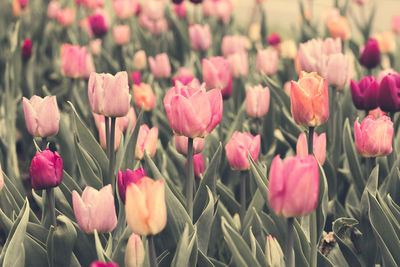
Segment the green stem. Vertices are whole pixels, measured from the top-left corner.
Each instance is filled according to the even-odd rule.
[[[110,156],[110,140],[109,123],[109,117],[107,116],[105,116],[105,128],[106,144],[106,154],[109,160]]]
[[[314,127],[309,127],[308,140],[308,153],[312,155],[313,153],[313,143],[314,131]]]
[[[312,267],[316,267],[317,261],[317,250],[316,245],[317,247],[317,227],[316,212],[312,212],[310,215],[310,242],[311,246],[310,257],[310,266]],[[309,127],[308,146],[308,150],[309,154],[313,155],[313,145],[314,127]]]
[[[46,193],[49,205],[51,221],[51,224],[55,227],[57,226],[55,210],[55,204],[54,193],[53,188],[47,188],[46,191]]]
[[[150,263],[150,267],[158,267],[157,258],[155,248],[154,241],[154,237],[155,236],[152,235],[148,236],[149,244],[149,253]]]
[[[124,70],[126,70],[126,67],[124,57],[123,50],[123,46],[120,46],[120,44],[117,48],[119,60],[119,64],[121,69]]]
[[[186,197],[187,211],[192,221],[193,217],[193,197],[194,177],[193,156],[193,138],[188,137],[188,144],[187,165],[187,171],[186,192]]]
[[[240,217],[243,223],[246,212],[246,183],[247,171],[241,171],[240,174],[240,205],[241,203],[240,212]]]
[[[286,259],[286,266],[288,267],[292,267],[294,266],[293,257],[293,228],[294,218],[288,218],[287,221],[287,234],[286,249],[285,253]]]
[[[46,149],[47,148],[48,140],[47,142],[47,137],[42,137],[42,151]]]
[[[115,159],[114,145],[115,135],[115,127],[116,119],[115,117],[111,117],[111,121],[110,138],[110,148],[109,167],[109,184],[110,182],[113,188],[114,188],[115,183],[113,175],[114,171]]]

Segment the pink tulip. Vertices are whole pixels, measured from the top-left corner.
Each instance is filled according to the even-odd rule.
[[[336,87],[337,90],[342,91],[344,87],[348,85],[351,77],[351,69],[350,60],[348,56],[341,53],[337,53],[329,56],[326,60],[326,62],[322,68],[321,67],[321,72],[322,76],[327,80],[328,85],[332,85]]]
[[[75,10],[68,8],[64,9],[60,9],[57,13],[57,17],[58,21],[61,25],[65,27],[69,26],[74,22],[75,18]]]
[[[149,128],[146,124],[144,124],[140,126],[135,152],[135,158],[138,159],[142,160],[144,157],[144,152],[146,151],[150,157],[154,157],[155,153],[156,153],[156,149],[158,138],[158,127],[154,127],[150,129]]]
[[[94,72],[90,75],[88,86],[88,93],[89,101],[91,108],[94,113],[101,114],[110,117],[120,117],[124,116],[128,113],[130,105],[130,101],[131,97],[129,93],[128,77],[127,72],[123,71],[124,72],[119,72],[114,76],[110,74],[98,74]]]
[[[337,16],[328,20],[327,25],[329,31],[331,36],[334,38],[339,38],[342,40],[346,40],[350,38],[350,26],[347,19],[345,17],[341,16]]]
[[[29,171],[30,175],[31,183],[33,189],[37,190],[50,188],[58,186],[61,182],[63,177],[63,162],[60,156],[57,152],[53,152],[46,148],[43,152],[36,152],[35,156],[32,160]]]
[[[393,136],[394,130],[393,123],[390,118],[384,115],[377,119],[369,115],[363,121],[360,126],[358,118],[356,119],[354,127],[355,142],[355,146],[358,153],[365,157],[376,157],[389,155],[392,151],[392,146]]]
[[[144,4],[143,13],[147,15],[151,20],[157,20],[162,18],[163,16],[164,18],[164,1],[162,0],[148,0],[144,2]]]
[[[72,199],[75,216],[79,226],[83,231],[90,234],[97,230],[98,233],[102,233],[111,232],[116,226],[117,220],[114,203],[114,198],[111,185],[110,184],[99,190],[99,191],[87,185],[82,193],[82,198],[74,189],[72,193]]]
[[[61,6],[59,2],[55,0],[53,0],[49,2],[47,10],[47,16],[51,19],[57,19],[58,13],[61,9]]]
[[[112,3],[114,10],[116,14],[119,19],[126,19],[135,14],[140,10],[140,5],[138,1],[134,0],[114,0]]]
[[[246,94],[246,112],[249,117],[260,118],[266,114],[268,112],[270,100],[270,91],[268,87],[264,87],[264,88],[260,85],[258,85],[253,87],[249,87]]]
[[[312,212],[316,209],[318,203],[319,181],[319,170],[317,162],[314,156],[310,155],[302,157],[298,156],[289,157],[284,160],[282,160],[278,154],[272,161],[269,177],[269,194],[268,196],[269,204],[276,214],[286,217],[300,217],[308,214]]]
[[[145,111],[149,111],[151,110],[155,107],[156,99],[155,95],[152,89],[149,84],[141,83],[139,85],[135,84],[133,85],[133,89],[134,101],[135,105],[138,109],[142,109],[142,107]]]
[[[171,68],[169,59],[167,54],[165,53],[161,53],[163,54],[157,54],[155,58],[151,57],[148,58],[150,68],[155,78],[167,78],[171,76]]]
[[[222,44],[222,52],[225,57],[232,54],[239,53],[245,53],[246,51],[246,37],[242,36],[230,36],[228,35],[223,37]]]
[[[395,70],[391,68],[387,68],[387,69],[382,70],[378,73],[377,82],[380,84],[384,77],[389,74],[400,74],[395,71]]]
[[[313,150],[316,158],[320,164],[321,165],[323,165],[325,161],[326,153],[326,133],[322,133],[322,134],[318,136],[314,131],[313,144]],[[296,147],[296,151],[298,156],[303,156],[303,157],[308,155],[308,144],[306,136],[303,132],[299,136]]]
[[[193,163],[195,178],[200,179],[202,174],[203,174],[205,170],[205,166],[203,157],[201,153],[200,153],[193,156]],[[187,160],[186,162],[186,167],[187,165]]]
[[[206,92],[204,86],[200,87],[183,86],[182,84],[178,83],[175,87],[171,88],[167,93],[164,99],[164,105],[172,130],[178,135],[183,135],[192,138],[207,136],[216,126],[221,120],[223,107],[221,91],[218,89],[214,89]]]
[[[186,6],[184,2],[183,2],[179,4],[175,4],[173,9],[176,16],[183,19],[184,18],[186,17],[187,9],[186,11]]]
[[[400,15],[394,15],[392,18],[392,30],[395,34],[400,35]]]
[[[125,207],[126,213],[126,219],[129,227],[134,233],[142,235],[155,235],[162,231],[165,228],[167,220],[167,215],[165,199],[165,186],[162,180],[155,181],[147,177],[143,177],[138,183],[130,183],[127,188],[126,195],[126,203]]]
[[[140,50],[136,52],[134,56],[134,62],[133,64],[136,70],[142,70],[146,68],[147,66],[146,54],[144,50]]]
[[[233,5],[231,1],[232,0],[217,0],[219,1],[211,0],[207,0],[203,2],[203,11],[206,16],[212,16],[226,24],[227,23],[229,22],[231,14],[233,10]]]
[[[260,135],[254,136],[249,133],[235,131],[225,147],[226,154],[230,165],[232,169],[237,170],[250,170],[250,163],[248,160],[248,152],[255,162],[257,161],[260,149],[260,145],[261,141]]]
[[[248,73],[248,57],[246,52],[241,52],[243,53],[238,53],[232,54],[227,57],[227,59],[230,65],[230,70],[231,76],[235,78],[246,77]]]
[[[146,176],[144,169],[140,167],[136,170],[132,170],[126,169],[126,170],[125,174],[124,172],[119,170],[118,172],[118,176],[117,180],[118,184],[118,191],[122,202],[125,203],[126,197],[126,190],[127,186],[131,183],[135,183],[139,182],[142,178]]]
[[[101,39],[97,38],[99,39],[97,39],[90,41],[90,49],[92,54],[96,56],[100,54],[101,48],[101,43],[102,43]]]
[[[210,29],[209,25],[207,24],[203,26],[202,25],[194,24],[196,25],[189,26],[189,33],[191,45],[194,50],[206,50],[211,46],[212,40]]]
[[[232,86],[232,79],[229,70],[229,62],[222,57],[212,57],[209,59],[202,59],[202,67],[203,79],[206,84],[207,88],[211,89],[216,88],[223,90],[227,90],[226,97],[229,97],[231,92]]]
[[[83,0],[82,2],[86,9],[91,10],[95,10],[97,8],[101,8],[103,5],[104,0]]]
[[[281,57],[286,58],[293,59],[296,57],[297,51],[296,43],[292,40],[285,40],[287,41],[283,41],[280,45],[280,53]]]
[[[139,235],[132,233],[129,239],[126,247],[125,260],[125,267],[141,267],[144,261],[145,257],[145,252],[144,248],[143,243]]]
[[[182,136],[174,135],[174,144],[176,149],[180,154],[187,155],[188,151],[188,137],[184,136]],[[205,139],[203,138],[195,138],[193,142],[193,154],[196,154],[201,153],[204,147]]]
[[[157,35],[159,35],[164,32],[168,29],[168,25],[166,19],[163,17],[157,20],[152,20],[149,16],[144,13],[141,13],[139,19],[139,21],[142,27],[146,28],[150,33]]]
[[[72,78],[80,78],[85,76],[86,72],[86,60],[87,60],[86,56],[87,54],[86,47],[81,47],[78,45],[63,44],[61,48],[61,71],[64,76]]]
[[[59,128],[60,115],[57,103],[56,96],[47,96],[44,98],[34,95],[29,100],[23,96],[23,106],[26,124],[28,132],[32,135],[36,137],[45,137],[57,135]]]
[[[129,43],[130,39],[130,29],[128,25],[119,25],[113,27],[113,33],[114,41],[117,45],[121,45],[121,46],[126,44]]]
[[[262,72],[266,74],[267,75],[274,75],[277,70],[279,55],[278,57],[278,52],[276,49],[272,48],[268,48],[263,50],[258,50],[257,57],[257,68],[258,72],[262,73]]]

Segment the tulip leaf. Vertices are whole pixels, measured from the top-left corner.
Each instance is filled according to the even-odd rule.
[[[219,197],[226,206],[231,213],[238,213],[240,208],[240,205],[235,198],[231,190],[226,186],[219,180],[217,182],[217,190]]]
[[[94,232],[95,244],[97,255],[98,260],[106,263],[105,256],[104,250],[99,237],[97,230],[95,228]]]
[[[55,267],[54,259],[55,261],[54,254],[54,244],[53,239],[55,228],[52,224],[50,227],[50,228],[47,239],[46,245],[47,251],[47,255],[48,263],[49,267]]]
[[[251,218],[252,212],[250,211],[254,210],[254,213],[256,213],[263,209],[264,206],[266,202],[261,193],[260,190],[257,189],[253,196],[253,197],[248,207],[246,212],[242,223],[243,231],[246,232],[247,232],[249,227],[251,227]]]
[[[174,257],[172,261],[171,266],[175,267],[186,266],[196,266],[195,262],[194,265],[189,263],[190,257],[192,253],[193,248],[196,241],[196,229],[191,236],[189,233],[189,228],[188,224],[186,224],[183,232],[181,235]]]
[[[206,189],[208,194],[208,202],[205,207],[203,211],[199,217],[195,225],[197,229],[197,235],[199,251],[200,249],[206,256],[207,252],[208,246],[211,230],[215,216],[214,211],[214,200],[213,195],[210,189],[206,185]]]
[[[254,161],[248,151],[248,159],[250,163],[251,167],[251,173],[253,174],[252,176],[254,177],[257,184],[258,188],[262,194],[266,203],[267,203],[268,206],[268,194],[269,190],[268,189],[268,185],[269,183],[267,178],[265,175]]]
[[[265,255],[263,250],[257,240],[253,233],[251,226],[248,231],[250,237],[251,247],[252,253],[254,258],[255,257],[258,261],[258,262],[263,263],[265,260]]]
[[[227,144],[227,143],[235,131],[239,131],[242,130],[242,125],[243,125],[246,118],[245,107],[245,100],[240,107],[235,115],[235,118],[230,127],[225,137],[224,143],[222,144]],[[219,138],[222,139],[222,137]]]
[[[327,179],[324,170],[320,164],[318,162],[320,176],[319,177],[319,190],[318,203],[315,213],[316,211],[317,219],[317,240],[320,240],[325,226],[328,210],[328,190]]]
[[[127,243],[131,234],[131,230],[126,226],[123,233],[122,233],[117,242],[114,250],[111,257],[113,261],[117,263],[120,266],[124,266],[125,256],[125,252]]]

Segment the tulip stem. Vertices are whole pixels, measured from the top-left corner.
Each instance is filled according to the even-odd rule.
[[[194,177],[193,156],[193,138],[188,137],[188,144],[187,165],[187,171],[186,192],[186,197],[187,211],[192,221],[193,217],[193,197]]]
[[[42,151],[46,149],[47,148],[48,140],[47,142],[47,137],[42,137]]]
[[[286,249],[285,253],[286,257],[286,266],[289,267],[293,267],[293,228],[294,218],[288,218],[287,221],[287,234]]]
[[[313,143],[314,131],[314,127],[309,127],[308,140],[308,153],[312,155],[313,153]]]
[[[113,189],[115,185],[113,174],[114,172],[115,158],[114,148],[115,130],[116,119],[115,117],[111,117],[111,121],[110,138],[109,153],[110,151],[109,158],[109,183],[111,183],[112,187]]]
[[[109,159],[110,157],[110,152],[109,154],[110,149],[109,148],[110,144],[110,140],[109,123],[109,117],[107,116],[105,116],[105,128],[106,144],[106,154]]]
[[[247,172],[245,171],[241,171],[240,174],[240,205],[241,203],[240,212],[240,217],[243,223],[246,212],[246,180]]]
[[[149,246],[149,252],[150,266],[153,267],[158,267],[157,258],[155,248],[154,241],[154,237],[155,236],[152,235],[148,236]]]
[[[332,95],[331,110],[330,119],[331,127],[331,131],[329,139],[331,140],[331,145],[333,145],[334,135],[335,137],[336,131],[335,127],[336,125],[336,120],[335,116],[336,106],[336,101],[337,91],[335,87],[332,87]]]
[[[117,48],[119,59],[120,68],[123,70],[125,70],[126,69],[124,57],[123,52],[123,46],[121,45],[120,44]]]
[[[51,224],[55,227],[57,226],[55,210],[55,204],[54,193],[53,188],[47,188],[46,191],[46,195],[48,200],[50,212],[51,222]]]
[[[317,259],[317,250],[316,246],[317,240],[317,227],[316,214],[317,213],[313,212],[310,215],[310,242],[311,246],[310,257],[310,266],[312,267],[316,267]],[[314,127],[309,127],[308,146],[308,150],[309,154],[313,155],[313,143],[314,131]]]

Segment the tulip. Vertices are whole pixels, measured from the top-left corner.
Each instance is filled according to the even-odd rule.
[[[229,62],[222,57],[212,57],[209,59],[202,59],[202,67],[203,79],[206,84],[207,88],[211,89],[216,88],[223,90],[226,90],[225,96],[228,97],[230,96],[232,84],[231,77],[229,70]]]
[[[268,235],[266,241],[265,254],[265,258],[267,266],[272,267],[277,267],[284,266],[284,256],[280,246],[278,242],[275,237],[273,237],[270,235]]]
[[[29,60],[32,54],[32,42],[30,38],[26,38],[28,39],[25,39],[22,45],[21,50],[21,56],[24,61],[25,61]]]
[[[110,262],[106,263],[99,261],[94,261],[96,262],[92,262],[90,266],[91,267],[118,267],[118,264],[114,262]]]
[[[46,148],[43,152],[36,152],[35,157],[33,158],[29,169],[32,188],[36,190],[52,188],[57,186],[61,183],[63,176],[63,162],[61,158],[57,152],[53,152]]]
[[[203,157],[201,153],[200,153],[193,156],[193,165],[195,178],[200,179],[202,174],[204,173],[205,169],[204,161]],[[187,165],[187,160],[186,162],[186,167]]]
[[[360,59],[360,63],[365,67],[369,69],[371,69],[377,66],[380,62],[381,58],[379,46],[377,40],[373,38],[370,38],[367,42],[365,46],[361,51]]]
[[[386,68],[388,69],[381,70],[378,74],[378,75],[377,79],[376,79],[379,84],[381,83],[384,77],[390,73],[393,74],[400,74],[395,71],[395,70],[391,68]]]
[[[179,81],[182,85],[186,85],[190,84],[195,78],[198,82],[198,80],[191,75],[186,76],[182,75],[180,76],[174,77],[172,78],[172,82],[173,86],[176,86],[177,85],[177,81]]]
[[[119,25],[113,27],[113,33],[114,41],[117,45],[121,45],[121,46],[126,44],[129,43],[130,37],[130,29],[128,25]]]
[[[56,96],[47,96],[44,98],[34,95],[29,100],[23,96],[23,106],[25,118],[26,125],[29,133],[36,137],[44,137],[53,136],[57,134],[59,129],[59,125],[60,115],[59,110],[57,104]]]
[[[143,13],[147,15],[151,20],[156,20],[161,19],[164,15],[164,1],[158,0],[146,0],[144,4]]]
[[[126,19],[135,14],[140,10],[140,3],[134,0],[114,0],[112,3],[114,10],[116,14],[119,19]]]
[[[351,75],[351,68],[350,61],[348,56],[341,53],[337,53],[329,56],[326,61],[325,67],[322,67],[321,72],[322,76],[327,80],[328,85],[334,85],[337,90],[342,91],[349,82]]]
[[[81,47],[78,45],[63,44],[61,48],[61,71],[64,76],[72,78],[80,78],[85,76],[86,70],[86,56],[87,54],[86,47]]]
[[[370,112],[367,114],[372,116],[376,119],[385,115],[387,114],[384,112],[378,107],[378,108],[368,111]]]
[[[142,109],[142,107],[145,111],[149,111],[153,109],[155,105],[156,101],[155,95],[152,89],[149,84],[141,83],[139,85],[135,84],[133,86],[134,103],[138,109]]]
[[[101,8],[103,5],[104,0],[83,0],[82,2],[86,9],[91,10],[95,10],[97,8]]]
[[[129,227],[134,233],[142,235],[154,235],[159,233],[165,228],[167,219],[165,196],[165,186],[162,180],[155,181],[148,177],[144,177],[138,182],[129,184],[126,190],[126,203],[125,207],[126,213],[126,219]]]
[[[322,133],[319,137],[314,131],[313,144],[313,148],[314,154],[318,162],[322,165],[324,164],[326,155],[326,133]],[[308,153],[307,139],[305,134],[301,133],[299,136],[296,147],[296,152],[298,156],[306,156],[310,153]]]
[[[237,53],[229,55],[227,59],[229,63],[230,67],[230,72],[233,78],[238,78],[247,76],[248,72],[248,60],[247,53],[245,52],[243,53]]]
[[[299,217],[304,216],[312,212],[316,209],[318,202],[319,180],[319,168],[316,160],[313,155],[301,156],[296,156],[288,157],[283,161],[278,154],[272,161],[269,177],[269,193],[268,198],[270,206],[276,214],[289,218],[292,217]]]
[[[287,41],[283,41],[280,45],[280,55],[284,58],[294,59],[296,57],[297,51],[296,43],[292,40],[285,40]]]
[[[339,38],[342,40],[346,40],[350,38],[350,26],[347,19],[346,18],[342,16],[338,16],[338,17],[333,18],[328,21],[327,26],[331,36],[334,38]]]
[[[263,73],[267,75],[273,75],[277,71],[278,61],[278,51],[272,48],[268,48],[263,50],[258,50],[257,55],[257,61],[256,63],[258,72]]]
[[[93,38],[94,35],[90,25],[88,17],[87,17],[83,19],[79,22],[79,27],[86,33],[89,38]],[[102,39],[97,38],[100,40]]]
[[[98,11],[92,15],[88,17],[88,19],[91,29],[93,33],[96,37],[101,37],[105,35],[108,31],[108,23],[104,12]]]
[[[146,58],[146,54],[144,50],[139,50],[139,51],[135,53],[134,58],[134,64],[135,69],[140,70],[142,70],[146,68],[147,64]]]
[[[230,165],[232,169],[237,170],[250,170],[250,164],[248,160],[248,152],[255,162],[257,161],[260,149],[260,145],[261,141],[260,135],[254,136],[249,133],[235,131],[225,147],[226,154]]]
[[[394,15],[392,18],[392,30],[395,34],[400,35],[400,15]]]
[[[49,2],[47,10],[47,17],[49,17],[51,19],[57,19],[58,13],[61,9],[61,6],[59,2],[55,0],[53,0]]]
[[[98,127],[99,137],[100,144],[103,149],[106,150],[106,140],[105,127],[105,123],[104,121],[100,123],[99,123]],[[116,126],[115,130],[114,149],[115,152],[118,148],[120,143],[121,135],[122,133],[120,128]]]
[[[386,32],[374,34],[376,35],[373,37],[377,40],[379,47],[380,51],[384,53],[392,53],[395,51],[396,47],[396,42],[391,31],[384,31]]]
[[[74,22],[75,18],[75,10],[68,8],[64,9],[60,9],[57,13],[57,17],[58,21],[61,25],[65,27],[69,26]]]
[[[260,35],[261,29],[261,25],[258,23],[252,23],[249,28],[249,31],[248,35],[251,41],[255,42],[261,39],[261,33]]]
[[[179,4],[175,4],[174,7],[174,9],[173,9],[176,16],[180,18],[185,18],[186,16],[187,11],[184,2],[183,2]]]
[[[97,39],[90,41],[90,50],[92,54],[96,56],[100,54],[101,48],[101,39],[97,38],[99,39]]]
[[[131,75],[131,79],[133,82],[133,84],[138,85],[142,84],[141,83],[141,73],[137,71],[135,72],[131,72],[130,77]]]
[[[376,79],[372,76],[365,76],[357,83],[352,79],[350,85],[352,96],[353,102],[356,108],[364,110],[370,110],[375,109],[378,105],[378,101],[379,84]]]
[[[174,144],[177,151],[181,154],[187,156],[188,150],[188,137],[184,136],[174,135]],[[203,138],[195,138],[193,142],[193,154],[196,154],[201,153],[204,147],[205,139]]]
[[[214,89],[206,92],[204,86],[198,87],[184,86],[178,83],[178,85],[170,89],[167,93],[164,99],[164,105],[170,125],[175,134],[182,135],[192,138],[207,136],[216,126],[221,120],[223,107],[221,91],[218,89]]]
[[[127,186],[131,183],[136,183],[146,176],[145,170],[141,167],[136,170],[134,170],[126,169],[126,170],[125,174],[124,172],[119,170],[118,173],[118,180],[117,178],[118,186],[118,191],[122,202],[125,203],[126,197],[126,190]]]
[[[279,35],[276,33],[272,33],[267,37],[267,41],[269,45],[274,46],[279,46],[280,42],[281,44],[281,39]]]
[[[194,50],[207,50],[211,45],[212,39],[209,25],[207,24],[203,26],[201,25],[196,24],[189,27],[189,34],[191,45]]]
[[[244,36],[224,36],[222,42],[222,52],[225,57],[232,54],[238,53],[242,53],[246,52],[246,40]]]
[[[365,157],[374,157],[385,156],[392,153],[392,145],[394,128],[393,127],[393,123],[388,116],[383,116],[377,119],[369,115],[363,121],[360,126],[359,122],[359,118],[356,119],[354,127],[355,142],[355,146],[358,153]]]
[[[88,93],[89,101],[91,108],[94,113],[101,114],[110,117],[120,117],[124,116],[128,113],[130,105],[130,101],[131,97],[129,93],[128,77],[127,72],[123,71],[124,72],[119,72],[114,76],[110,74],[100,74],[93,72],[90,76],[88,86]]]
[[[150,157],[151,157],[155,156],[158,137],[158,127],[154,127],[150,129],[149,128],[146,124],[144,124],[140,126],[135,152],[135,158],[138,159],[142,160],[144,157],[144,151],[146,151]]]
[[[139,18],[139,21],[142,27],[146,28],[151,33],[157,35],[159,35],[164,32],[168,29],[168,25],[166,19],[163,17],[157,20],[152,20],[149,16],[144,13],[142,13]]]
[[[301,72],[299,81],[297,82],[291,81],[291,88],[290,96],[291,102],[291,112],[296,123],[303,126],[314,127],[324,124],[329,119],[329,106],[328,87],[326,81],[315,73],[311,73]]]
[[[90,234],[97,230],[98,233],[102,233],[111,232],[116,226],[117,220],[114,203],[114,198],[111,185],[109,184],[98,191],[90,186],[86,186],[82,194],[81,198],[77,191],[73,190],[72,195],[73,208],[76,219],[80,228],[85,232]]]
[[[229,22],[231,14],[233,10],[233,5],[231,1],[232,0],[221,0],[217,1],[211,0],[207,0],[203,2],[203,9],[204,15],[208,16],[212,16],[216,18],[217,20],[221,20],[225,24]],[[191,0],[191,2],[196,1],[200,2],[198,0]]]
[[[364,5],[366,1],[367,0],[355,0],[353,1],[359,5]]]
[[[125,267],[141,267],[144,261],[145,256],[145,252],[143,244],[141,239],[140,236],[133,233],[128,240],[127,247],[126,245],[125,262]]]
[[[379,107],[386,112],[395,112],[400,111],[400,74],[387,74],[382,80],[379,87],[378,100]]]
[[[260,85],[258,85],[253,87],[249,87],[246,94],[246,112],[249,117],[260,118],[266,114],[268,112],[270,100],[270,92],[268,87],[264,87],[264,88]]]
[[[154,77],[159,78],[167,78],[171,76],[171,68],[169,59],[167,54],[165,53],[161,53],[163,54],[157,54],[155,58],[151,57],[149,57],[149,65]]]

